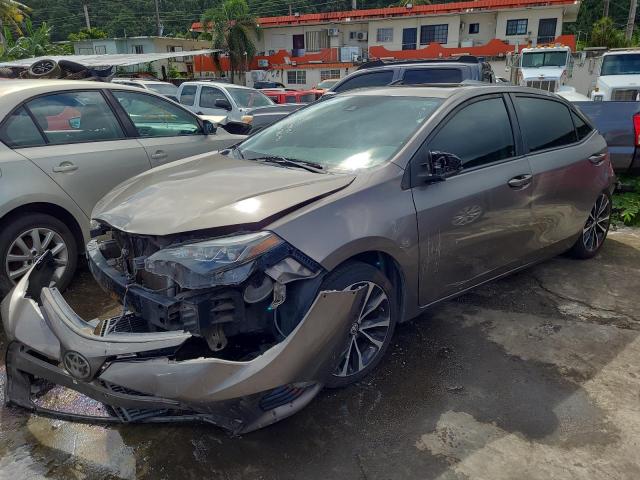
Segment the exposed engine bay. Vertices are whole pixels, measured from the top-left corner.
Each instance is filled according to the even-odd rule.
[[[97,328],[103,334],[113,331],[145,332],[188,331],[194,337],[182,354],[187,357],[210,356],[232,360],[246,360],[285,338],[298,324],[314,300],[325,272],[320,265],[270,232],[253,232],[202,240],[202,236],[195,234],[172,237],[158,237],[133,235],[101,225],[91,233],[97,236],[88,247],[92,272],[102,287],[116,294],[123,305],[122,316],[101,321]],[[121,280],[114,285],[113,278],[108,278],[91,253],[96,248],[108,266],[120,274]]]

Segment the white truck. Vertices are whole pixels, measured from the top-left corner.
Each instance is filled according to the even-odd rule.
[[[600,71],[596,81],[595,87],[590,93],[591,100],[596,101],[640,101],[640,49],[613,49],[603,54],[600,66]]]
[[[574,61],[569,46],[558,45],[538,47],[523,48],[519,55],[512,57],[512,62],[517,64],[517,70],[516,77],[511,80],[518,85],[536,88],[556,93],[570,101],[586,101],[587,97],[577,92],[574,87],[567,85],[567,81],[571,77]]]

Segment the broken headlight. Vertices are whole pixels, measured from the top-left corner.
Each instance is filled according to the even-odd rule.
[[[270,232],[259,232],[234,236],[216,238],[210,240],[163,249],[153,254],[145,260],[145,269],[152,273],[169,277],[182,287],[192,289],[205,288],[217,285],[229,285],[238,284],[247,279],[252,272],[255,259],[261,255],[283,243],[281,238]]]

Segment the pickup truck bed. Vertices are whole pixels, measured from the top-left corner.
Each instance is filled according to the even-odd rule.
[[[633,120],[634,115],[640,114],[640,102],[608,101],[599,102],[588,101],[584,102],[573,102],[592,122],[606,140],[608,145],[612,163],[616,173],[625,173],[640,174],[640,149],[636,147],[636,135]]]

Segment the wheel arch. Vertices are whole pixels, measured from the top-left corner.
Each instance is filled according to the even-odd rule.
[[[405,275],[399,262],[390,253],[380,250],[367,250],[355,254],[343,260],[333,268],[335,269],[351,261],[358,261],[370,265],[379,270],[384,274],[394,287],[396,297],[399,299],[399,323],[407,318],[408,292]]]
[[[56,218],[66,224],[71,231],[77,244],[78,252],[80,253],[84,252],[85,241],[82,229],[74,216],[69,211],[64,208],[54,204],[45,202],[34,202],[21,205],[6,213],[0,220],[0,228],[10,222],[12,219],[28,213],[37,213],[46,214]]]

